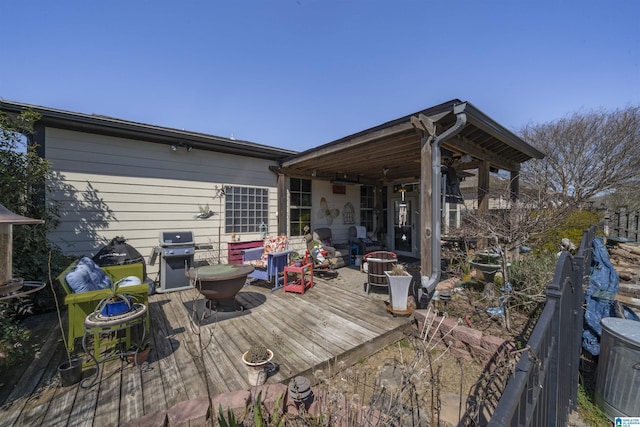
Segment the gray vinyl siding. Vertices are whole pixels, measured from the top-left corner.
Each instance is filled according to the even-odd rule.
[[[46,128],[45,156],[52,164],[55,192],[52,198],[61,203],[61,223],[49,238],[61,247],[65,253],[79,256],[95,254],[99,248],[115,236],[122,236],[146,258],[158,244],[160,231],[193,231],[197,244],[212,244],[215,250],[198,252],[196,258],[217,256],[219,240],[221,257],[226,259],[228,237],[224,232],[224,200],[215,199],[215,188],[230,185],[267,188],[269,192],[269,233],[277,234],[277,200],[276,175],[268,169],[276,162],[194,149],[190,153],[181,148],[176,152],[171,151],[168,145],[51,128]],[[207,220],[193,219],[206,205],[216,214]],[[252,240],[259,237],[259,231],[240,235],[241,240]],[[158,266],[147,268],[153,274]]]

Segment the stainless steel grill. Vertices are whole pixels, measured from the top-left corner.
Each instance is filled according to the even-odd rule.
[[[155,290],[162,293],[182,290],[191,288],[190,280],[185,274],[188,269],[192,267],[194,263],[195,244],[193,233],[189,231],[169,231],[160,233],[160,245],[153,251],[160,256],[160,262],[159,287]]]

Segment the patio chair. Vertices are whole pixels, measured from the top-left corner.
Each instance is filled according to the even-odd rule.
[[[389,287],[388,279],[384,273],[386,271],[390,271],[397,263],[397,256],[395,253],[387,251],[375,251],[369,253],[364,256],[364,261],[366,265],[364,268],[367,273],[367,281],[365,284],[365,290],[367,294],[369,293],[371,286],[384,287]]]
[[[56,278],[61,285],[66,294],[63,301],[68,308],[68,327],[67,345],[70,353],[74,350],[76,338],[82,338],[85,332],[84,325],[85,318],[95,310],[99,302],[112,292],[108,290],[93,290],[75,293],[67,280],[67,276],[70,272],[74,271],[79,260],[75,261]],[[138,285],[134,285],[127,288],[127,293],[132,294],[136,302],[148,305],[149,284],[144,281],[143,268],[143,263],[137,263],[133,264],[117,265],[100,268],[114,281],[131,276],[139,278],[142,283]],[[150,330],[149,315],[145,320],[145,324],[148,334]]]
[[[288,255],[294,251],[288,249],[288,241],[286,236],[279,236],[275,237],[266,237],[262,247],[246,249],[242,250],[242,257],[243,263],[251,265],[256,269],[248,277],[267,281],[274,284],[272,291],[284,286],[280,283],[284,276],[280,277],[280,273],[284,273],[284,267],[288,265]]]
[[[381,243],[373,240],[367,236],[366,230],[366,226],[350,226],[348,231],[349,237],[349,243],[352,245],[358,245],[360,254],[365,254],[370,252],[377,251],[383,249]]]
[[[343,243],[336,243],[334,240],[331,228],[325,227],[320,228],[313,229],[312,239],[314,242],[314,246],[320,243],[324,251],[328,252],[328,257],[335,260],[335,268],[341,268],[349,264],[350,258],[350,246],[347,242]]]
[[[308,227],[303,228],[305,232],[304,236],[307,247],[305,254],[304,262],[307,263],[311,262],[313,264],[314,274],[331,278],[337,277],[338,273],[336,270],[338,262],[338,259],[322,246],[321,242],[315,240],[309,231]]]

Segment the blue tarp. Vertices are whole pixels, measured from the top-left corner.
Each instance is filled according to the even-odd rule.
[[[602,318],[615,316],[614,302],[619,288],[619,277],[610,261],[607,249],[600,238],[594,238],[593,243],[593,254],[590,275],[590,283],[585,292],[586,307],[583,334],[583,348],[593,356],[598,356],[600,352],[600,338],[602,331],[600,322]],[[633,320],[640,320],[634,312],[625,308],[625,317]]]

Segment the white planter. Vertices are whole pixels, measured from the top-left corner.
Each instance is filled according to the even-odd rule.
[[[269,354],[269,358],[267,360],[256,363],[247,362],[246,358],[247,352],[243,353],[242,359],[247,367],[248,375],[248,381],[251,386],[256,386],[264,384],[266,382],[268,369],[271,365],[271,360],[273,357],[273,353],[271,350],[267,350]]]
[[[389,272],[385,272],[389,282],[389,291],[392,309],[396,311],[408,311],[408,296],[410,287],[413,277],[410,273],[405,273],[405,275],[399,276],[390,275]]]

